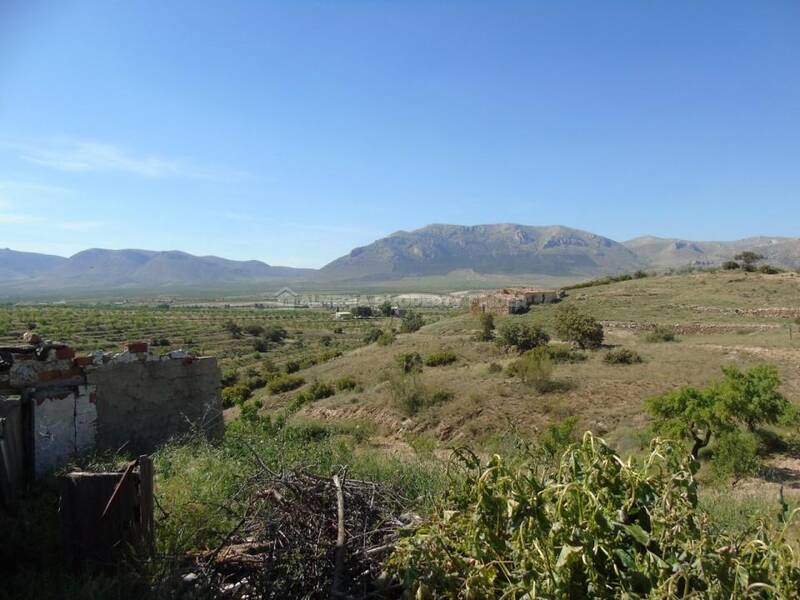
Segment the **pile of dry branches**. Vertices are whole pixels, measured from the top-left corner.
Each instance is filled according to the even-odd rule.
[[[245,511],[237,525],[214,551],[197,556],[197,569],[186,579],[200,588],[220,590],[219,596],[234,598],[388,598],[396,595],[381,576],[381,563],[392,550],[399,530],[414,524],[418,517],[411,514],[401,514],[408,501],[381,484],[348,478],[346,466],[331,478],[322,478],[303,469],[279,473],[273,471],[256,457],[260,471],[250,490]]]

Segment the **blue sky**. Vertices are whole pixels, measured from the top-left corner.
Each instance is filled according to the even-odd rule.
[[[0,0],[0,246],[67,255],[87,247],[172,249],[297,266],[317,266],[395,230],[416,228],[432,222],[566,224],[622,240],[641,234],[727,240],[754,234],[800,235],[800,4],[795,0],[761,2],[674,0],[650,1],[373,1],[275,2]]]

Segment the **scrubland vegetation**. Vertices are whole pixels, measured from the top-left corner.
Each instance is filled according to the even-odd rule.
[[[526,315],[486,317],[459,313],[425,313],[411,325],[389,318],[337,323],[343,333],[336,333],[328,315],[289,312],[274,323],[256,323],[221,308],[209,328],[214,347],[196,330],[185,334],[222,358],[230,404],[226,440],[218,446],[190,438],[167,446],[156,455],[159,556],[170,564],[135,575],[154,594],[172,595],[182,585],[171,576],[183,556],[216,550],[233,531],[254,492],[251,481],[261,461],[273,470],[304,468],[326,479],[348,464],[350,477],[387,484],[403,502],[392,510],[419,515],[418,524],[400,529],[400,539],[383,560],[386,576],[358,597],[563,598],[793,598],[800,587],[800,525],[795,511],[800,501],[800,440],[797,408],[800,397],[800,276],[790,273],[771,275],[743,270],[630,278],[572,289],[561,304],[535,307]],[[57,317],[90,309],[44,308],[13,310],[14,321],[39,321],[39,329],[55,328]],[[289,583],[301,580],[307,555],[296,555],[280,571]],[[184,334],[175,323],[149,335],[179,343]],[[181,311],[142,309],[142,317],[171,319]],[[247,344],[265,338],[270,350],[256,359]],[[264,333],[268,324],[284,328],[287,336],[275,342]],[[238,338],[225,326],[227,319],[242,326]],[[135,338],[122,327],[120,339]]]

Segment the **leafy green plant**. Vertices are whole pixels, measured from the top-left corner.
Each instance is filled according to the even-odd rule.
[[[642,361],[642,357],[635,351],[624,347],[619,347],[608,351],[603,357],[603,361],[608,364],[617,365],[629,365],[643,362]]]
[[[539,326],[517,321],[503,323],[498,332],[497,339],[497,344],[503,349],[507,351],[513,349],[520,353],[523,353],[538,347],[546,345],[550,339],[546,332]]]
[[[519,377],[523,383],[529,385],[542,394],[551,390],[553,386],[552,374],[553,370],[552,362],[546,347],[542,346],[529,351],[524,354],[510,365],[509,370],[510,374]]]
[[[553,344],[548,346],[548,353],[553,363],[577,363],[587,360],[587,356],[585,353],[577,351],[568,345],[562,344]]]
[[[445,349],[444,351],[436,352],[427,356],[424,363],[426,366],[433,367],[450,365],[458,360],[457,355],[453,352]]]
[[[272,394],[284,393],[301,387],[305,382],[303,378],[286,374],[282,374],[272,379],[267,386],[268,391]]]
[[[484,465],[469,451],[456,452],[455,459],[462,467],[462,480],[455,480],[432,517],[411,536],[401,539],[387,566],[408,591],[409,597],[426,598],[739,598],[790,598],[800,589],[800,563],[786,538],[786,529],[776,529],[762,520],[743,535],[728,536],[711,527],[698,505],[695,461],[669,442],[654,441],[649,455],[640,463],[624,461],[604,443],[587,432],[581,443],[570,447],[552,467],[533,451],[516,467],[496,454]]]
[[[370,327],[365,333],[362,338],[363,342],[366,344],[370,344],[376,342],[383,335],[383,331],[377,327]]]
[[[562,340],[570,342],[582,349],[591,349],[600,347],[603,343],[604,335],[602,324],[592,317],[580,311],[576,306],[569,304],[560,306],[555,312],[555,327],[556,333]]]
[[[404,375],[418,373],[422,371],[423,365],[423,361],[421,355],[417,352],[413,352],[409,353],[404,353],[398,356],[396,359],[401,371]]]
[[[491,362],[493,363],[490,363],[487,369],[488,373],[491,374],[501,373],[503,370],[503,366],[496,362]]]

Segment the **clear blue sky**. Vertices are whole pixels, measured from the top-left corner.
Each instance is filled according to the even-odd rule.
[[[277,2],[0,0],[0,246],[67,255],[87,247],[174,249],[299,266],[317,266],[395,230],[416,228],[432,222],[566,224],[622,240],[642,234],[726,240],[754,234],[800,235],[800,1],[654,1],[366,1]]]

